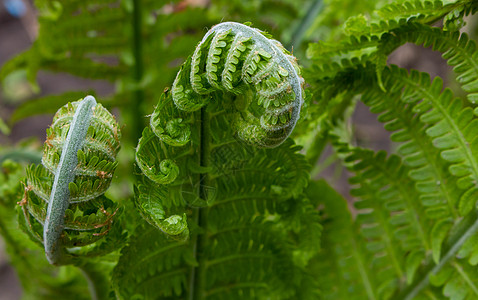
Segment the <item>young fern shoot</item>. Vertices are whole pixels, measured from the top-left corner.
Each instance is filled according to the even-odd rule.
[[[295,57],[289,54],[279,42],[272,39],[259,30],[239,23],[227,22],[214,26],[204,37],[196,48],[194,53],[178,73],[173,85],[172,92],[174,102],[179,109],[187,112],[191,112],[199,109],[211,101],[211,93],[218,92],[230,93],[237,96],[234,105],[236,110],[234,126],[239,138],[249,143],[264,147],[275,147],[284,141],[292,131],[299,117],[303,98],[302,85],[303,83]]]
[[[77,154],[80,149],[85,137],[90,124],[92,111],[97,104],[95,98],[91,96],[87,96],[79,104],[72,118],[69,131],[63,145],[59,162],[56,170],[50,196],[48,203],[47,214],[44,223],[43,237],[46,256],[51,265],[60,262],[60,239],[64,226],[64,215],[69,204],[69,195],[70,197],[69,185],[74,181],[75,173],[75,169],[78,163],[78,159]]]
[[[54,117],[52,126],[47,130],[47,134],[42,161],[42,165],[36,166],[32,165],[27,170],[27,183],[24,199],[21,203],[23,207],[27,223],[33,234],[39,241],[43,242],[47,259],[52,264],[58,265],[71,263],[67,256],[64,248],[82,246],[94,243],[103,235],[107,233],[111,225],[111,218],[116,212],[116,205],[103,195],[109,186],[116,166],[115,156],[119,149],[119,142],[120,134],[119,127],[113,116],[90,95],[81,100],[68,104],[60,109]],[[38,228],[37,224],[43,225],[43,229]]]

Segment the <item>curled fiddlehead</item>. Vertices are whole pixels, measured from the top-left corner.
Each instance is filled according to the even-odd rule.
[[[117,164],[115,160],[119,147],[120,132],[118,124],[115,119],[101,104],[97,104],[95,98],[90,95],[83,99],[66,105],[59,110],[54,117],[52,125],[47,131],[47,139],[44,146],[42,161],[41,165],[27,167],[27,180],[24,199],[20,203],[23,207],[26,220],[33,235],[43,243],[48,261],[52,264],[65,264],[65,249],[93,244],[110,230],[112,219],[117,210],[117,205],[112,201],[104,196],[113,176]]]
[[[218,163],[208,157],[221,150],[221,145],[230,145],[236,141],[233,136],[247,144],[261,148],[271,148],[280,145],[288,137],[298,120],[303,99],[303,82],[296,59],[280,43],[259,30],[239,23],[225,22],[215,26],[206,34],[193,53],[183,65],[177,75],[170,92],[164,93],[150,119],[150,128],[145,129],[136,150],[136,162],[143,176],[136,190],[136,200],[139,210],[146,219],[169,235],[182,239],[188,235],[187,224],[184,207],[209,206],[214,200],[216,188],[212,185],[205,188],[205,177],[200,175],[211,171],[211,164]]]
[[[222,92],[236,95],[234,102],[235,115],[233,125],[240,139],[256,145],[266,147],[274,147],[280,144],[289,136],[299,117],[303,96],[302,86],[303,80],[299,74],[299,69],[295,57],[289,54],[279,42],[268,37],[261,31],[242,24],[231,22],[226,22],[214,26],[204,37],[197,47],[194,53],[183,66],[177,75],[173,85],[172,92],[174,102],[179,109],[188,112],[197,110],[210,102],[212,93]]]

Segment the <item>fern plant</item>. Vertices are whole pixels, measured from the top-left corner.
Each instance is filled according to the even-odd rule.
[[[206,35],[179,71],[171,91],[162,96],[150,121],[150,127],[144,130],[136,151],[136,162],[141,174],[136,190],[135,204],[147,221],[172,238],[171,243],[163,236],[158,243],[149,245],[142,237],[126,249],[116,268],[118,275],[114,281],[121,297],[129,298],[138,293],[150,298],[157,294],[158,283],[150,278],[162,278],[159,295],[166,297],[202,299],[231,299],[256,298],[293,299],[299,297],[303,280],[313,284],[304,268],[318,250],[320,230],[317,213],[302,192],[308,180],[307,163],[297,152],[300,148],[286,138],[294,128],[302,102],[302,83],[295,60],[278,42],[269,38],[259,31],[242,24],[229,22],[214,26]],[[152,259],[144,259],[139,265],[131,259],[131,253],[150,253]],[[301,297],[314,298],[315,289],[310,285]],[[312,239],[306,242],[293,238],[299,231]],[[148,267],[149,276],[130,270]],[[149,266],[159,257],[163,259],[160,265]],[[247,272],[260,264],[262,271]]]
[[[27,168],[23,193],[15,183],[22,174],[19,165],[6,160],[1,176],[0,230],[21,278],[28,298],[55,299],[67,294],[79,299],[88,298],[87,285],[95,298],[140,299],[476,299],[478,295],[476,267],[478,260],[478,214],[476,200],[478,193],[477,106],[478,76],[476,42],[462,31],[478,8],[475,0],[326,1],[311,1],[300,5],[295,1],[212,1],[207,7],[191,8],[186,3],[145,1],[86,1],[63,3],[35,1],[40,10],[40,36],[32,47],[3,66],[0,79],[23,67],[32,83],[38,70],[66,71],[82,77],[114,80],[116,91],[103,102],[108,108],[117,107],[126,133],[121,141],[124,152],[114,159],[119,146],[119,127],[106,110],[95,104],[92,97],[62,106],[49,129],[41,165]],[[442,53],[445,62],[453,68],[457,85],[450,90],[439,77],[431,79],[429,74],[387,64],[390,55],[404,43],[414,43]],[[397,149],[376,151],[356,142],[348,129],[350,112],[358,101],[364,103],[390,133]],[[334,159],[350,172],[350,195],[342,196],[323,179],[316,180],[315,173],[324,161]],[[56,107],[85,96],[85,91],[64,93],[20,105],[11,122],[39,112],[52,112]],[[266,28],[287,41],[292,41],[301,65],[272,35],[244,24],[244,15],[259,28]],[[320,38],[301,53],[301,40]],[[205,29],[223,17],[231,22],[219,23],[204,34]],[[16,223],[31,237],[29,241],[20,235]],[[326,145],[330,145],[335,153],[327,158]],[[18,220],[11,218],[17,200]],[[143,115],[152,112],[146,127]],[[121,25],[113,25],[115,20],[128,20]]]
[[[345,25],[354,35],[337,43],[320,43],[309,46],[308,54],[315,62],[306,78],[317,92],[318,105],[330,109],[337,103],[354,103],[352,97],[356,96],[376,114],[386,129],[393,132],[390,139],[400,144],[396,153],[387,157],[386,153],[361,148],[344,139],[340,127],[340,116],[324,117],[323,125],[328,131],[327,137],[353,176],[350,180],[357,217],[353,219],[345,206],[341,207],[324,198],[326,220],[332,224],[329,232],[325,225],[323,242],[331,245],[320,256],[335,258],[320,266],[324,270],[336,270],[323,283],[324,298],[371,299],[476,299],[474,264],[476,226],[475,133],[474,107],[476,88],[476,58],[475,43],[458,31],[464,23],[463,17],[476,11],[476,1],[455,1],[448,3],[440,1],[407,1],[402,4],[389,4],[376,11],[380,22],[362,16],[356,17]],[[466,95],[466,100],[455,97],[450,89],[443,90],[443,82],[439,77],[431,81],[429,74],[386,65],[387,58],[395,49],[407,42],[415,43],[443,53],[443,58],[453,67],[456,78]],[[438,20],[444,20],[442,28],[430,26]],[[335,237],[340,232],[349,238],[343,239]],[[353,292],[346,291],[345,286],[353,286]],[[319,189],[330,189],[321,182]],[[344,201],[335,193],[335,201]]]

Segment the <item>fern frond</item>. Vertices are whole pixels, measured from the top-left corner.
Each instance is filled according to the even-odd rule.
[[[27,182],[24,199],[20,203],[23,207],[27,223],[32,231],[45,246],[45,250],[48,260],[53,264],[61,264],[69,261],[61,255],[64,251],[63,247],[69,248],[87,245],[94,243],[110,230],[112,218],[117,212],[117,204],[103,196],[110,184],[116,166],[115,157],[119,149],[120,131],[114,117],[99,104],[97,105],[94,97],[88,96],[85,100],[69,103],[61,108],[54,117],[52,127],[47,130],[47,140],[45,144],[42,161],[42,165],[27,167]],[[98,249],[105,247],[98,244]],[[73,250],[70,255],[79,251]],[[69,233],[64,235],[64,229]],[[115,235],[119,235],[117,229]]]
[[[451,218],[439,220],[433,218],[423,219],[424,211],[427,207],[416,201],[408,202],[407,195],[418,197],[418,193],[413,188],[413,182],[407,175],[407,167],[401,165],[397,155],[385,160],[384,152],[375,154],[371,151],[350,147],[346,144],[336,141],[335,143],[341,153],[352,153],[346,160],[350,169],[357,174],[350,181],[359,185],[352,193],[361,199],[354,205],[359,209],[357,218],[352,227],[362,229],[354,238],[349,237],[347,242],[357,241],[357,247],[365,247],[372,256],[369,263],[374,274],[380,274],[375,280],[377,285],[373,286],[368,282],[360,282],[360,288],[377,294],[371,298],[390,299],[427,299],[431,296],[436,297],[440,295],[439,289],[432,287],[430,283],[443,289],[444,295],[453,290],[452,299],[459,299],[457,291],[451,287],[458,281],[452,281],[449,286],[444,285],[450,280],[437,281],[434,276],[454,265],[455,257],[469,257],[478,250],[472,237],[478,230],[475,211],[465,217],[456,219],[453,225]],[[341,273],[336,273],[326,276],[326,280],[337,280],[334,286],[345,283],[347,278],[333,277]],[[349,259],[349,254],[337,258],[337,263],[342,264]],[[390,247],[395,239],[400,240],[401,248]],[[463,293],[473,293],[473,284],[467,286]],[[422,224],[421,228],[410,229],[415,224]],[[389,257],[390,253],[395,254],[395,260]],[[411,203],[415,208],[407,207],[407,202]],[[426,245],[416,242],[424,239]],[[334,291],[330,290],[330,295],[334,295]],[[353,299],[353,295],[345,297]],[[405,269],[400,272],[402,265]],[[466,273],[459,274],[466,277]],[[365,276],[362,271],[361,276]]]
[[[183,290],[189,286],[187,284],[191,266],[195,266],[197,263],[190,248],[184,242],[168,240],[163,233],[148,225],[144,225],[137,228],[137,233],[131,241],[129,246],[123,248],[121,258],[114,272],[113,283],[118,295],[123,299],[129,299],[135,295],[142,295],[146,298],[165,297],[171,297],[171,299],[185,299],[181,295]],[[138,257],[142,258],[138,261]]]
[[[354,299],[355,295],[338,293],[341,286],[345,289],[351,286],[362,294],[356,298],[385,299],[474,299],[476,295],[473,267],[478,260],[475,235],[478,229],[476,221],[476,130],[474,106],[477,83],[475,43],[457,31],[462,25],[460,21],[464,15],[476,10],[476,4],[470,1],[440,2],[420,2],[403,1],[404,4],[391,4],[382,10],[384,22],[365,26],[364,37],[330,44],[322,49],[319,45],[310,47],[310,56],[315,60],[313,68],[304,75],[311,84],[322,110],[312,110],[315,117],[323,119],[327,129],[335,125],[323,110],[329,113],[353,102],[348,99],[358,95],[392,134],[392,140],[401,143],[397,151],[400,156],[392,155],[388,158],[384,152],[375,153],[350,146],[350,142],[341,144],[330,131],[328,138],[332,140],[349,170],[355,174],[350,181],[356,186],[351,193],[358,198],[354,203],[358,214],[348,229],[359,228],[345,243],[355,243],[355,254],[360,253],[365,262],[369,264],[373,274],[368,274],[363,271],[341,276],[341,270],[330,265],[326,267],[335,270],[331,276],[324,276],[322,285],[335,287],[324,291],[324,297]],[[386,60],[393,51],[408,41],[441,52],[449,65],[453,66],[458,79],[470,102],[455,98],[449,89],[444,89],[440,78],[431,81],[428,75],[414,71],[410,73],[396,67],[386,67]],[[348,252],[338,257],[330,264],[343,265],[355,256]],[[445,30],[426,25],[445,17]],[[367,23],[367,19],[360,16],[350,22],[350,26]],[[348,282],[349,278],[356,278],[357,286]],[[324,223],[324,237],[329,228]],[[362,246],[370,256],[363,255]],[[357,36],[360,30],[350,30]],[[368,280],[359,282],[360,277]]]
[[[473,104],[476,100],[478,88],[478,70],[476,46],[475,42],[469,39],[466,34],[461,34],[457,31],[446,31],[442,29],[422,24],[411,18],[397,23],[391,28],[383,29],[380,35],[364,35],[359,38],[352,36],[350,40],[328,45],[323,43],[311,44],[308,50],[308,57],[317,61],[314,67],[317,72],[305,74],[309,81],[315,78],[321,80],[328,78],[332,78],[345,69],[351,67],[355,69],[365,65],[370,62],[376,65],[378,76],[381,81],[380,73],[385,65],[387,57],[398,47],[409,42],[424,46],[443,53],[443,57],[453,69],[462,88],[468,93],[467,97]],[[308,74],[312,74],[312,78],[309,78]]]
[[[322,241],[324,247],[319,254],[317,259],[315,260],[322,299],[380,299],[378,292],[379,278],[371,267],[372,255],[363,246],[358,228],[354,226],[352,217],[347,207],[347,201],[323,181],[310,182],[307,193],[314,195],[323,195],[319,198],[320,202],[323,206],[323,218],[322,223],[324,227]]]
[[[403,100],[413,106],[413,111],[419,115],[419,121],[427,125],[426,133],[432,140],[433,145],[440,151],[440,156],[446,161],[450,163],[449,172],[457,177],[457,186],[461,189],[467,190],[461,197],[457,207],[460,214],[465,215],[474,207],[473,195],[476,189],[476,169],[477,163],[475,160],[476,155],[475,136],[474,131],[476,121],[471,107],[465,107],[460,99],[454,99],[451,93],[447,88],[441,93],[442,85],[441,79],[437,78],[431,84],[428,77],[417,72],[412,72],[409,78],[403,70],[399,72],[389,72],[393,77],[395,84],[401,82],[402,86],[406,87],[405,92],[407,96]],[[449,135],[454,137],[448,140]]]
[[[453,69],[457,76],[457,80],[461,84],[463,89],[468,93],[467,97],[469,101],[473,103],[476,101],[478,88],[478,69],[476,45],[474,41],[470,40],[465,33],[443,31],[443,30],[414,23],[408,23],[407,26],[400,27],[383,36],[383,43],[380,47],[380,51],[387,55],[398,46],[408,42],[410,42],[427,47],[431,46],[433,50],[442,52],[444,58],[450,66],[454,67]]]
[[[266,147],[272,147],[279,144],[288,137],[298,119],[303,100],[302,91],[302,80],[296,60],[280,43],[263,35],[260,31],[238,23],[227,22],[215,26],[207,33],[196,49],[190,60],[186,62],[178,73],[172,88],[173,99],[176,105],[182,110],[189,111],[195,111],[207,104],[212,92],[221,91],[236,94],[242,91],[245,96],[242,100],[239,96],[234,106],[237,110],[236,119],[234,126],[240,138],[249,142]]]
[[[409,19],[414,17],[421,21],[419,22],[425,24],[430,24],[442,18],[451,11],[465,7],[473,1],[455,1],[453,2],[440,0],[426,1],[413,0],[411,1],[405,1],[401,3],[394,3],[386,5],[374,12],[381,18],[387,20],[397,20]]]
[[[361,229],[361,233],[367,241],[367,247],[377,258],[376,265],[383,285],[390,291],[404,284],[401,280],[406,275],[409,282],[413,279],[416,270],[426,257],[426,253],[432,248],[433,240],[429,239],[431,221],[416,217],[424,214],[424,207],[419,203],[417,195],[413,189],[413,182],[407,177],[408,168],[404,167],[397,156],[386,157],[384,152],[373,153],[372,151],[353,149],[350,155],[345,160],[355,163],[350,168],[356,175],[349,181],[359,186],[350,191],[352,195],[361,198],[353,204],[358,211],[356,223]],[[398,249],[396,245],[402,246]]]
[[[331,58],[335,61],[340,58],[340,54],[348,54],[345,58],[359,57],[366,53],[375,52],[376,48],[381,42],[384,33],[391,32],[398,28],[405,27],[409,24],[431,24],[445,15],[456,9],[466,9],[469,1],[460,1],[456,3],[445,3],[441,0],[429,1],[405,1],[402,3],[397,3],[389,4],[373,12],[380,17],[380,22],[371,21],[369,25],[367,20],[364,16],[352,17],[345,24],[345,31],[352,31],[354,34],[347,39],[336,42],[320,42],[310,44],[306,54],[310,58],[324,62]],[[360,22],[352,21],[361,18],[365,19]]]
[[[140,174],[136,189],[136,206],[145,219],[169,237],[162,247],[183,243],[197,263],[180,263],[182,283],[187,273],[187,285],[173,280],[164,283],[169,294],[175,297],[194,297],[202,299],[240,299],[244,297],[255,299],[293,299],[299,295],[302,279],[311,281],[311,274],[303,270],[317,253],[321,229],[317,212],[303,192],[309,178],[307,161],[298,152],[300,148],[286,138],[295,123],[302,101],[301,81],[295,61],[278,42],[269,38],[259,31],[237,23],[226,23],[215,26],[198,46],[192,57],[188,58],[177,76],[171,93],[163,94],[150,120],[150,128],[144,130],[136,151],[136,161]],[[309,300],[317,296],[317,288],[313,283],[302,295]],[[274,121],[270,114],[286,112],[293,119],[277,117]],[[261,266],[261,270],[250,272],[255,266]],[[142,290],[138,293],[149,295],[150,291]],[[302,233],[312,240],[304,240]],[[177,255],[173,261],[182,261]],[[135,280],[133,273],[128,280]],[[173,294],[171,286],[177,287]]]

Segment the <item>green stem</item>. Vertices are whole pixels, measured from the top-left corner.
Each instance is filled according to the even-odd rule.
[[[306,17],[302,18],[301,22],[293,32],[289,42],[285,45],[287,49],[292,50],[292,48],[297,51],[300,47],[302,41],[306,31],[312,24],[318,14],[319,14],[323,7],[323,3],[322,0],[317,0],[312,3],[311,7],[307,11]]]
[[[197,208],[195,212],[195,216],[197,223],[201,229],[196,238],[194,249],[198,261],[198,265],[193,272],[191,279],[190,300],[198,300],[202,299],[204,295],[206,274],[206,254],[204,250],[207,244],[207,229],[208,207]],[[210,155],[210,144],[211,140],[210,133],[210,116],[205,107],[204,106],[201,110],[200,149],[200,165],[204,167],[208,166]],[[199,181],[200,179],[199,192],[199,197],[207,202],[208,196],[208,192],[209,176],[207,172],[203,174],[200,174]]]
[[[133,96],[129,104],[129,111],[130,119],[128,125],[130,129],[130,134],[132,141],[139,139],[143,127],[140,121],[144,119],[141,112],[142,104],[144,100],[144,93],[140,86],[143,76],[144,71],[143,66],[142,39],[142,31],[141,33],[142,21],[141,0],[133,0],[132,27],[132,49],[134,58],[133,77],[135,84],[135,89],[133,93]]]
[[[478,214],[475,212],[474,216],[470,220],[467,218],[463,219],[464,226],[458,226],[462,229],[457,231],[455,235],[450,238],[451,243],[449,244],[448,251],[446,251],[443,257],[438,264],[431,266],[430,265],[426,268],[424,272],[424,276],[420,276],[418,280],[411,285],[402,293],[393,299],[400,299],[411,300],[415,298],[429,283],[429,279],[431,275],[437,274],[450,260],[456,256],[456,254],[460,249],[463,244],[471,237],[475,235],[478,231]]]
[[[109,299],[109,292],[110,292],[108,279],[106,278],[105,274],[101,271],[101,267],[100,267],[95,264],[87,262],[76,266],[82,271],[82,272],[88,284],[89,289],[92,300],[105,300]]]

